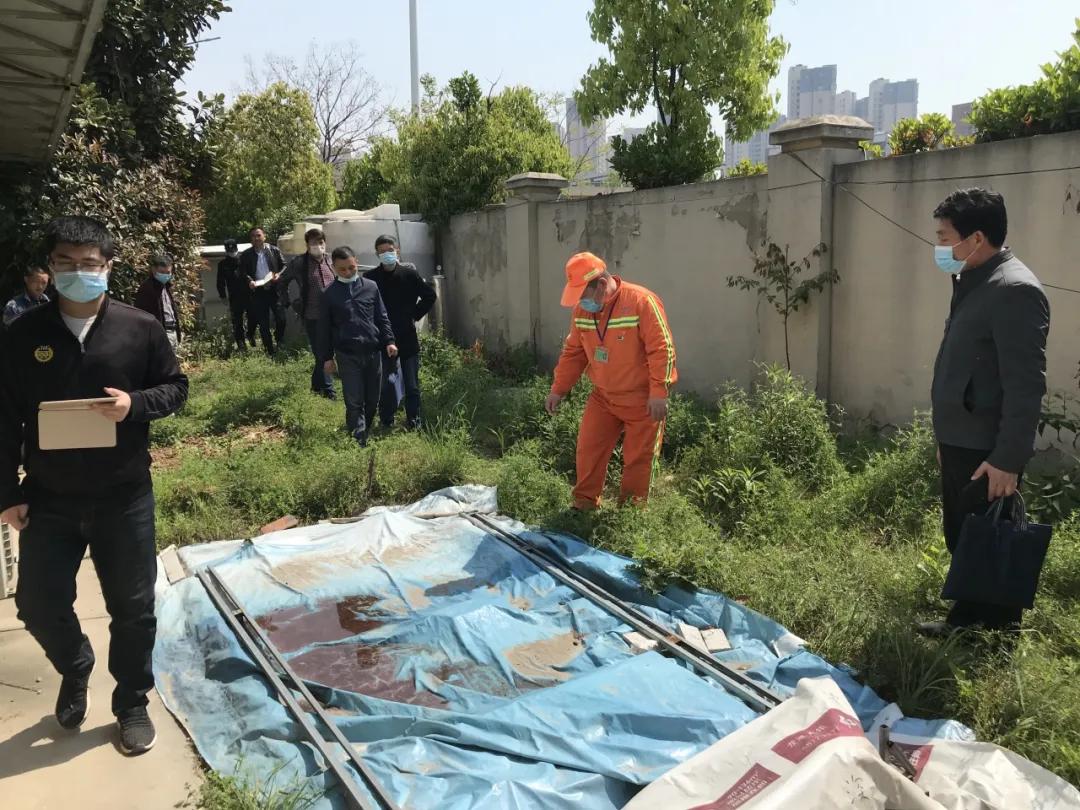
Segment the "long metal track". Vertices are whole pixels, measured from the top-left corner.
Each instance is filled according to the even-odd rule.
[[[211,567],[199,571],[197,575],[212,601],[242,646],[271,683],[277,694],[301,726],[309,740],[321,754],[339,781],[351,810],[400,810],[386,793],[377,778],[363,762],[337,726],[325,713],[320,704],[255,622],[251,618],[225,583]],[[290,686],[301,694],[337,743],[341,746],[377,801],[376,806],[359,790],[357,784],[303,710],[292,693]]]
[[[575,572],[561,560],[501,527],[487,516],[477,513],[465,513],[465,518],[526,557],[542,570],[629,625],[702,673],[716,679],[727,690],[757,712],[766,712],[783,702],[780,697],[681,638],[590,580]]]

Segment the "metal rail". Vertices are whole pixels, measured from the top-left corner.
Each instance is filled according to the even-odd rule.
[[[375,776],[356,753],[352,745],[327,715],[306,685],[296,674],[259,627],[244,610],[236,597],[212,567],[207,567],[196,574],[214,604],[244,649],[270,682],[279,697],[296,719],[310,741],[323,757],[339,782],[351,810],[399,810]],[[289,686],[302,695],[360,774],[377,802],[374,806],[363,793],[298,703]]]
[[[464,513],[465,517],[480,528],[526,557],[542,570],[632,627],[643,635],[655,641],[669,652],[702,673],[716,679],[730,693],[758,712],[766,712],[780,704],[783,699],[741,673],[725,665],[706,652],[696,647],[590,580],[574,571],[560,559],[537,547],[515,534],[504,529],[487,516],[479,513]]]

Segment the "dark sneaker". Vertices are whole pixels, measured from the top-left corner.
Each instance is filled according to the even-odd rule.
[[[950,624],[944,621],[932,621],[928,622],[923,622],[916,625],[916,632],[920,635],[930,638],[946,638],[962,628]]]
[[[422,420],[418,417],[407,421],[406,426],[406,430],[411,431],[417,431],[422,429]]]
[[[117,716],[117,723],[120,734],[120,748],[125,755],[134,756],[147,752],[153,747],[156,741],[156,731],[145,707],[140,706],[125,710]]]
[[[55,709],[55,716],[60,726],[65,729],[72,730],[80,727],[85,720],[89,706],[88,684],[89,680],[89,675],[81,677],[63,677]]]

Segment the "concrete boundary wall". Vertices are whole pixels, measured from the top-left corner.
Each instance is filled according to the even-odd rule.
[[[547,367],[553,364],[569,324],[569,313],[558,304],[566,258],[587,249],[605,258],[613,272],[654,289],[665,302],[679,351],[680,388],[709,396],[729,380],[747,386],[760,362],[784,362],[783,332],[777,314],[753,295],[727,287],[728,275],[750,275],[754,254],[770,239],[799,259],[823,241],[828,251],[813,263],[811,274],[833,266],[841,280],[792,317],[789,334],[793,370],[850,413],[893,425],[910,422],[914,411],[928,409],[932,365],[949,305],[950,280],[935,267],[930,244],[934,236],[933,208],[954,188],[979,185],[1003,192],[1011,219],[1008,243],[1045,283],[1080,291],[1080,132],[981,145],[898,158],[865,160],[857,145],[867,126],[858,119],[827,116],[788,123],[772,135],[783,151],[770,159],[768,175],[568,200],[557,198],[565,180],[549,175],[522,175],[510,181],[508,204],[454,217],[441,234],[441,259],[447,280],[447,328],[463,344],[478,340],[494,351],[527,344]],[[1053,317],[1048,353],[1049,388],[1076,394],[1080,344],[1080,294],[1047,288]]]

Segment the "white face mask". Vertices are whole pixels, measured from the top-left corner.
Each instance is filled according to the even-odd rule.
[[[317,244],[315,245],[310,245],[308,249],[310,255],[316,258],[321,258],[325,253],[325,245],[321,244]]]

